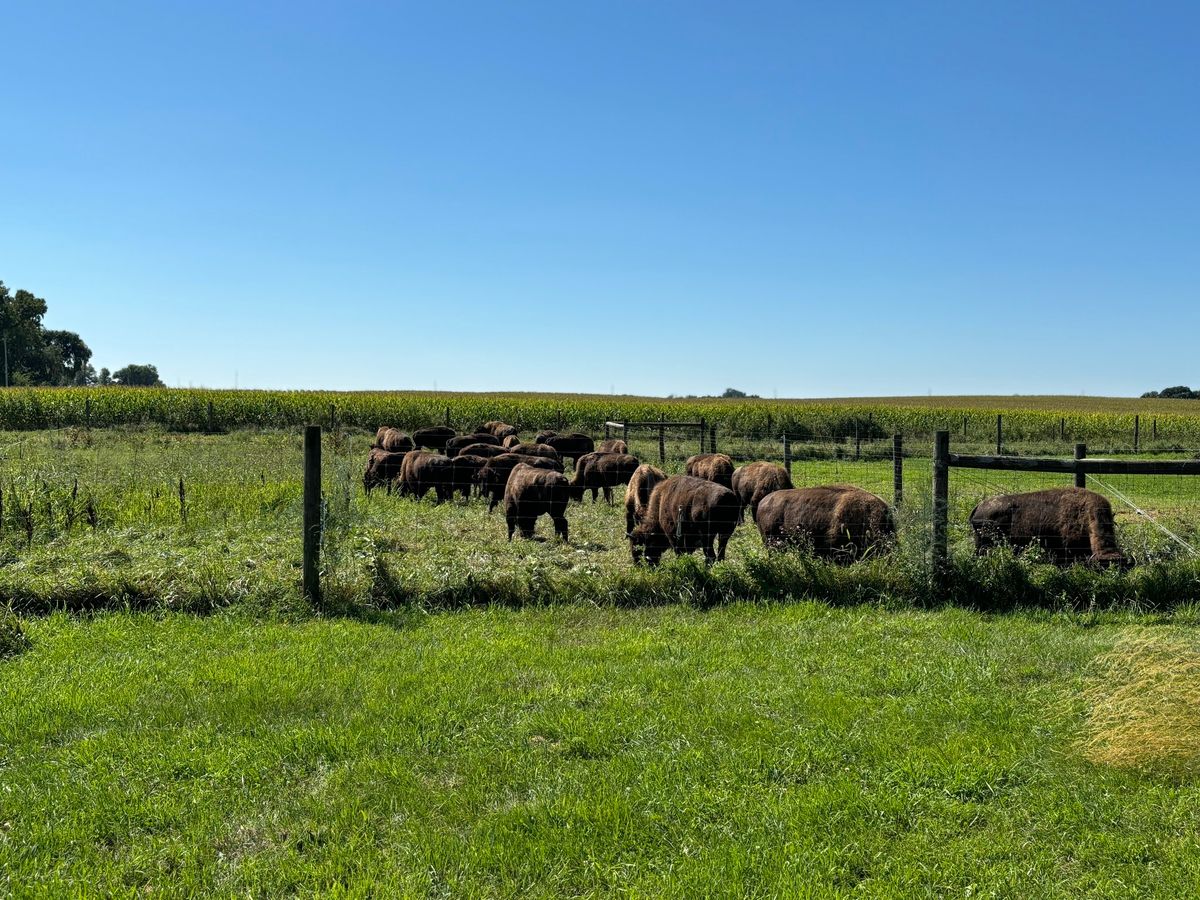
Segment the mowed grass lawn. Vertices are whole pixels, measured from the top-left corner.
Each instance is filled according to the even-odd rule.
[[[430,615],[406,612],[374,621],[324,620],[290,623],[221,616],[103,614],[89,619],[57,615],[25,621],[33,648],[0,664],[0,894],[22,896],[588,896],[614,894],[649,896],[1188,896],[1200,885],[1200,792],[1189,782],[1093,767],[1077,751],[1084,711],[1077,695],[1092,660],[1130,626],[1115,619],[1021,614],[991,617],[956,609],[927,612],[800,603],[697,610],[683,605],[625,611],[576,605],[520,610],[476,609]]]

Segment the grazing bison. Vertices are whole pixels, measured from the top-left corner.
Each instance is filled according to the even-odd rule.
[[[758,505],[756,522],[765,545],[770,548],[779,548],[791,545],[810,546],[815,555],[836,559],[841,562],[850,562],[893,536],[895,527],[891,511],[885,501],[873,494],[853,486],[835,485],[798,489],[777,490],[767,495]]]
[[[407,454],[401,468],[400,494],[421,499],[431,488],[435,490],[437,503],[451,499],[453,488],[453,462],[450,458],[427,451],[415,451]]]
[[[506,454],[489,459],[474,479],[480,487],[481,493],[490,498],[488,509],[489,514],[503,498],[509,477],[516,466],[524,463],[531,466],[552,471],[562,472],[561,462],[537,457],[527,457],[514,454]]]
[[[416,449],[413,440],[401,430],[384,426],[377,431],[375,446],[381,449],[391,452],[406,452]]]
[[[504,454],[508,452],[503,447],[493,444],[475,443],[464,446],[458,449],[455,458],[459,455],[467,454],[488,458]]]
[[[731,458],[727,454],[717,453],[702,453],[688,458],[685,465],[685,474],[702,478],[732,489],[732,479],[734,468]]]
[[[626,454],[628,453],[628,445],[624,440],[618,439],[609,439],[601,442],[597,448],[596,452],[604,452]]]
[[[727,543],[736,526],[740,504],[733,490],[705,479],[685,475],[670,477],[656,485],[651,493],[643,519],[630,533],[631,551],[636,564],[643,555],[650,565],[656,565],[667,548],[672,548],[678,556],[701,548],[708,563],[724,559]]]
[[[521,445],[521,440],[517,435],[513,434],[503,438],[501,444],[504,448],[509,449]]]
[[[977,553],[983,554],[1000,543],[1009,543],[1015,550],[1038,544],[1045,550],[1050,560],[1060,565],[1082,562],[1097,566],[1128,565],[1117,543],[1111,503],[1103,495],[1081,488],[1055,488],[1045,490],[992,497],[979,503],[971,513],[970,520],[975,536]]]
[[[521,443],[509,448],[509,452],[530,457],[538,457],[560,461],[562,458],[557,450],[545,444],[527,444]]]
[[[485,423],[477,429],[477,432],[490,434],[500,440],[510,436],[514,436],[518,434],[518,428],[498,420],[494,420]]]
[[[482,433],[474,433],[472,434],[455,436],[446,442],[446,455],[452,457],[470,445],[479,443],[499,446],[500,441],[490,434]]]
[[[588,453],[594,452],[595,448],[594,441],[589,436],[577,433],[565,435],[551,435],[543,441],[538,441],[557,451],[563,459],[570,458],[576,465],[579,458]]]
[[[411,437],[417,448],[428,448],[444,452],[448,441],[457,435],[455,430],[448,426],[434,426],[416,430]]]
[[[451,460],[450,479],[451,495],[456,492],[460,492],[465,499],[469,500],[472,489],[476,482],[478,474],[487,464],[488,459],[483,456],[466,453],[460,453]]]
[[[393,483],[400,477],[403,460],[407,454],[402,452],[390,452],[374,446],[370,451],[363,478],[364,491],[369,494],[374,487],[381,486],[386,486],[390,495]]]
[[[539,444],[545,443],[547,438],[557,435],[557,432],[552,430],[542,430],[537,433],[534,439],[534,443]]]
[[[667,477],[662,470],[648,464],[641,464],[634,472],[628,484],[625,496],[626,522],[626,538],[630,536],[637,525],[644,519],[653,488]]]
[[[731,485],[743,506],[743,515],[740,520],[744,519],[744,508],[749,507],[752,519],[757,522],[757,509],[763,498],[774,491],[792,489],[793,485],[786,468],[778,464],[767,462],[754,462],[738,468],[733,474]]]
[[[573,500],[582,501],[585,491],[591,489],[594,503],[598,498],[598,494],[602,491],[607,502],[612,505],[612,487],[628,484],[641,462],[637,458],[628,454],[593,452],[580,457],[576,463],[571,484],[571,495]]]
[[[564,514],[569,500],[569,487],[566,477],[560,473],[522,463],[516,466],[509,477],[504,496],[508,538],[512,540],[514,529],[519,529],[522,537],[533,538],[536,519],[543,514],[548,514],[553,521],[556,534],[564,541],[568,541],[568,524]]]

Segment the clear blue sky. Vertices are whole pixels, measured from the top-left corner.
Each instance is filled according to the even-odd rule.
[[[617,3],[8,3],[0,13],[5,77],[0,88],[0,280],[48,299],[48,325],[80,331],[101,367],[153,361],[170,385],[267,387],[569,390],[650,394],[718,392],[729,385],[768,396],[835,396],[925,393],[1130,393],[1200,379],[1195,340],[1200,319],[1200,6],[1193,3]]]

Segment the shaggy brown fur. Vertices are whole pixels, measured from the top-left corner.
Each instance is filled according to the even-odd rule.
[[[461,493],[465,499],[469,499],[478,474],[489,461],[483,456],[466,453],[460,453],[451,460],[450,483],[452,496],[455,492]]]
[[[531,466],[561,473],[563,468],[560,462],[538,457],[528,457],[515,454],[506,454],[490,458],[475,477],[475,481],[480,487],[481,494],[490,498],[488,509],[489,514],[503,498],[507,483],[513,469],[518,465],[524,463]]]
[[[647,464],[642,464],[634,472],[628,484],[625,496],[626,524],[626,538],[630,537],[635,527],[642,521],[645,516],[652,490],[660,482],[666,479],[666,475],[661,469]]]
[[[503,438],[501,444],[504,448],[509,449],[521,445],[521,440],[517,435],[513,434]]]
[[[685,465],[685,474],[702,478],[732,489],[732,479],[734,468],[731,458],[727,455],[722,453],[703,453],[688,458]]]
[[[643,554],[650,565],[656,565],[667,548],[672,548],[678,556],[701,548],[708,563],[724,559],[727,543],[736,526],[739,508],[737,496],[728,488],[705,479],[685,475],[670,477],[654,486],[642,522],[635,527],[630,535],[631,553],[636,564]],[[714,553],[714,539],[717,545]]]
[[[477,429],[478,432],[490,434],[500,440],[510,436],[514,436],[518,434],[518,428],[498,420],[494,420],[484,423],[481,427]]]
[[[577,463],[580,457],[595,450],[594,441],[589,436],[578,433],[563,435],[553,435],[540,442],[555,449],[564,460],[568,458]]]
[[[455,430],[448,426],[434,426],[420,429],[413,433],[412,437],[415,445],[419,448],[423,447],[445,452],[446,444],[451,438],[456,436]]]
[[[596,452],[602,452],[628,454],[628,445],[624,440],[618,439],[609,439],[601,442],[598,446]]]
[[[537,433],[534,439],[534,443],[539,444],[545,443],[545,440],[549,437],[556,436],[558,432],[551,430],[542,430]]]
[[[833,485],[799,489],[782,489],[769,494],[760,502],[757,512],[757,525],[765,545],[770,548],[780,548],[791,545],[810,546],[814,554],[844,562],[851,562],[895,535],[894,521],[887,503],[875,495],[854,486]]]
[[[388,493],[392,491],[393,482],[400,477],[401,469],[406,454],[389,452],[375,446],[370,450],[363,478],[364,491],[369,494],[373,488],[380,486],[386,486]]]
[[[562,458],[557,450],[545,444],[532,444],[521,443],[509,448],[509,452],[524,456],[545,458],[557,461],[561,461]]]
[[[564,541],[568,541],[568,524],[564,514],[569,500],[569,488],[567,480],[561,473],[539,468],[523,463],[516,466],[509,477],[504,496],[508,538],[510,542],[515,529],[519,529],[522,537],[533,538],[536,520],[541,514],[548,514],[553,521],[556,534]]]
[[[732,488],[738,496],[743,508],[743,514],[739,519],[744,521],[744,508],[749,507],[752,519],[757,522],[757,510],[760,503],[768,494],[778,490],[792,489],[793,485],[786,468],[778,464],[767,462],[755,462],[738,468],[732,475]]]
[[[503,447],[492,444],[474,443],[458,449],[454,458],[463,454],[479,456],[485,458],[491,458],[508,452]]]
[[[1003,542],[1018,550],[1034,544],[1041,545],[1050,560],[1060,565],[1082,562],[1097,566],[1126,565],[1127,561],[1117,543],[1112,508],[1107,498],[1090,490],[1072,487],[1006,495],[986,499],[976,506],[969,518],[975,534],[977,553],[982,554]]]
[[[585,491],[591,489],[595,503],[601,490],[609,506],[613,503],[612,488],[618,485],[627,485],[640,464],[636,457],[622,453],[593,452],[580,457],[576,464],[571,482],[571,495],[573,500],[582,501]]]
[[[393,428],[381,428],[377,433],[375,446],[390,452],[406,452],[416,449],[413,440],[401,430]]]
[[[403,496],[412,496],[420,500],[431,488],[435,490],[437,502],[451,499],[453,463],[450,458],[428,451],[415,451],[407,454],[401,468],[401,476],[399,493]]]
[[[470,445],[479,443],[500,446],[500,441],[492,435],[484,433],[471,433],[473,434],[455,436],[446,442],[446,455],[452,457]]]

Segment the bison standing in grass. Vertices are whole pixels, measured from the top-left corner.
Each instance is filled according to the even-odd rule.
[[[431,488],[435,490],[437,503],[451,499],[453,490],[453,461],[447,457],[427,451],[414,451],[407,454],[401,466],[400,495],[421,499]]]
[[[737,497],[731,489],[705,479],[686,475],[669,477],[653,488],[643,519],[630,533],[631,551],[635,562],[639,562],[643,554],[649,565],[656,565],[669,547],[679,556],[701,548],[708,563],[724,560],[727,543],[736,526],[740,507]]]
[[[597,448],[596,452],[600,452],[628,454],[628,445],[623,439],[609,439],[601,442]]]
[[[538,457],[561,462],[562,457],[554,448],[544,444],[530,444],[520,443],[509,448],[509,452],[528,457]]]
[[[685,465],[685,471],[687,475],[702,478],[732,489],[732,479],[734,468],[731,458],[727,455],[722,453],[701,453],[688,458]]]
[[[485,465],[474,478],[482,493],[490,498],[488,509],[489,513],[502,501],[509,478],[514,468],[523,463],[538,468],[561,473],[563,468],[560,462],[536,457],[527,457],[514,454],[506,454],[488,459]]]
[[[515,436],[519,433],[517,428],[502,421],[494,420],[485,423],[477,429],[477,432],[490,434],[501,441],[506,438],[511,436]]]
[[[521,441],[518,435],[512,434],[502,439],[501,446],[508,449],[521,445]]]
[[[465,499],[469,500],[472,489],[476,483],[478,474],[487,463],[488,459],[482,456],[465,453],[460,453],[451,460],[450,477],[451,495],[456,492],[461,493]]]
[[[485,458],[491,458],[508,452],[502,447],[494,444],[474,443],[456,449],[453,459],[460,455],[473,455]]]
[[[473,433],[466,435],[459,435],[452,438],[446,443],[445,454],[450,457],[455,456],[465,448],[473,444],[486,444],[496,446],[500,446],[500,441],[492,435],[484,433]]]
[[[586,435],[578,433],[563,435],[551,435],[543,441],[538,441],[556,450],[563,459],[571,459],[576,464],[580,457],[595,451],[595,445],[593,439]]]
[[[764,462],[754,462],[738,468],[732,475],[732,488],[738,496],[743,508],[749,508],[752,520],[757,521],[757,512],[759,504],[770,493],[780,490],[793,489],[793,484],[785,467],[776,463]]]
[[[412,436],[413,441],[417,448],[427,448],[444,452],[448,441],[456,436],[455,430],[448,426],[434,426],[416,430]]]
[[[649,504],[649,498],[655,486],[666,479],[666,474],[660,469],[648,464],[641,464],[634,472],[628,484],[625,497],[626,523],[626,538],[630,537],[634,529],[645,517]]]
[[[386,486],[388,493],[391,493],[393,484],[400,476],[403,462],[407,454],[402,452],[390,452],[374,446],[370,451],[363,478],[364,491],[369,494],[373,488],[380,486]]]
[[[854,486],[834,485],[799,489],[784,489],[768,494],[758,505],[756,522],[765,545],[770,548],[793,546],[809,547],[815,555],[834,559],[840,562],[850,562],[891,539],[895,532],[893,516],[885,500]]]
[[[576,463],[571,484],[571,495],[573,500],[582,501],[585,491],[591,489],[594,503],[598,500],[598,494],[602,491],[606,501],[612,506],[612,487],[628,484],[641,462],[636,457],[621,453],[593,452],[580,457]]]
[[[416,449],[413,440],[401,430],[388,427],[383,427],[377,430],[375,446],[381,449],[391,452],[406,452]]]
[[[1107,498],[1090,490],[1072,487],[1051,489],[993,497],[980,502],[971,513],[970,520],[975,536],[977,553],[982,554],[1004,542],[1019,550],[1035,544],[1042,547],[1051,561],[1063,566],[1081,562],[1096,566],[1128,565],[1117,543],[1112,508]]]
[[[564,514],[569,500],[569,487],[566,477],[560,473],[522,463],[516,466],[509,476],[504,496],[508,539],[512,540],[514,530],[519,530],[523,538],[533,538],[536,520],[542,514],[549,515],[554,524],[556,534],[564,541],[568,541],[568,524]]]

